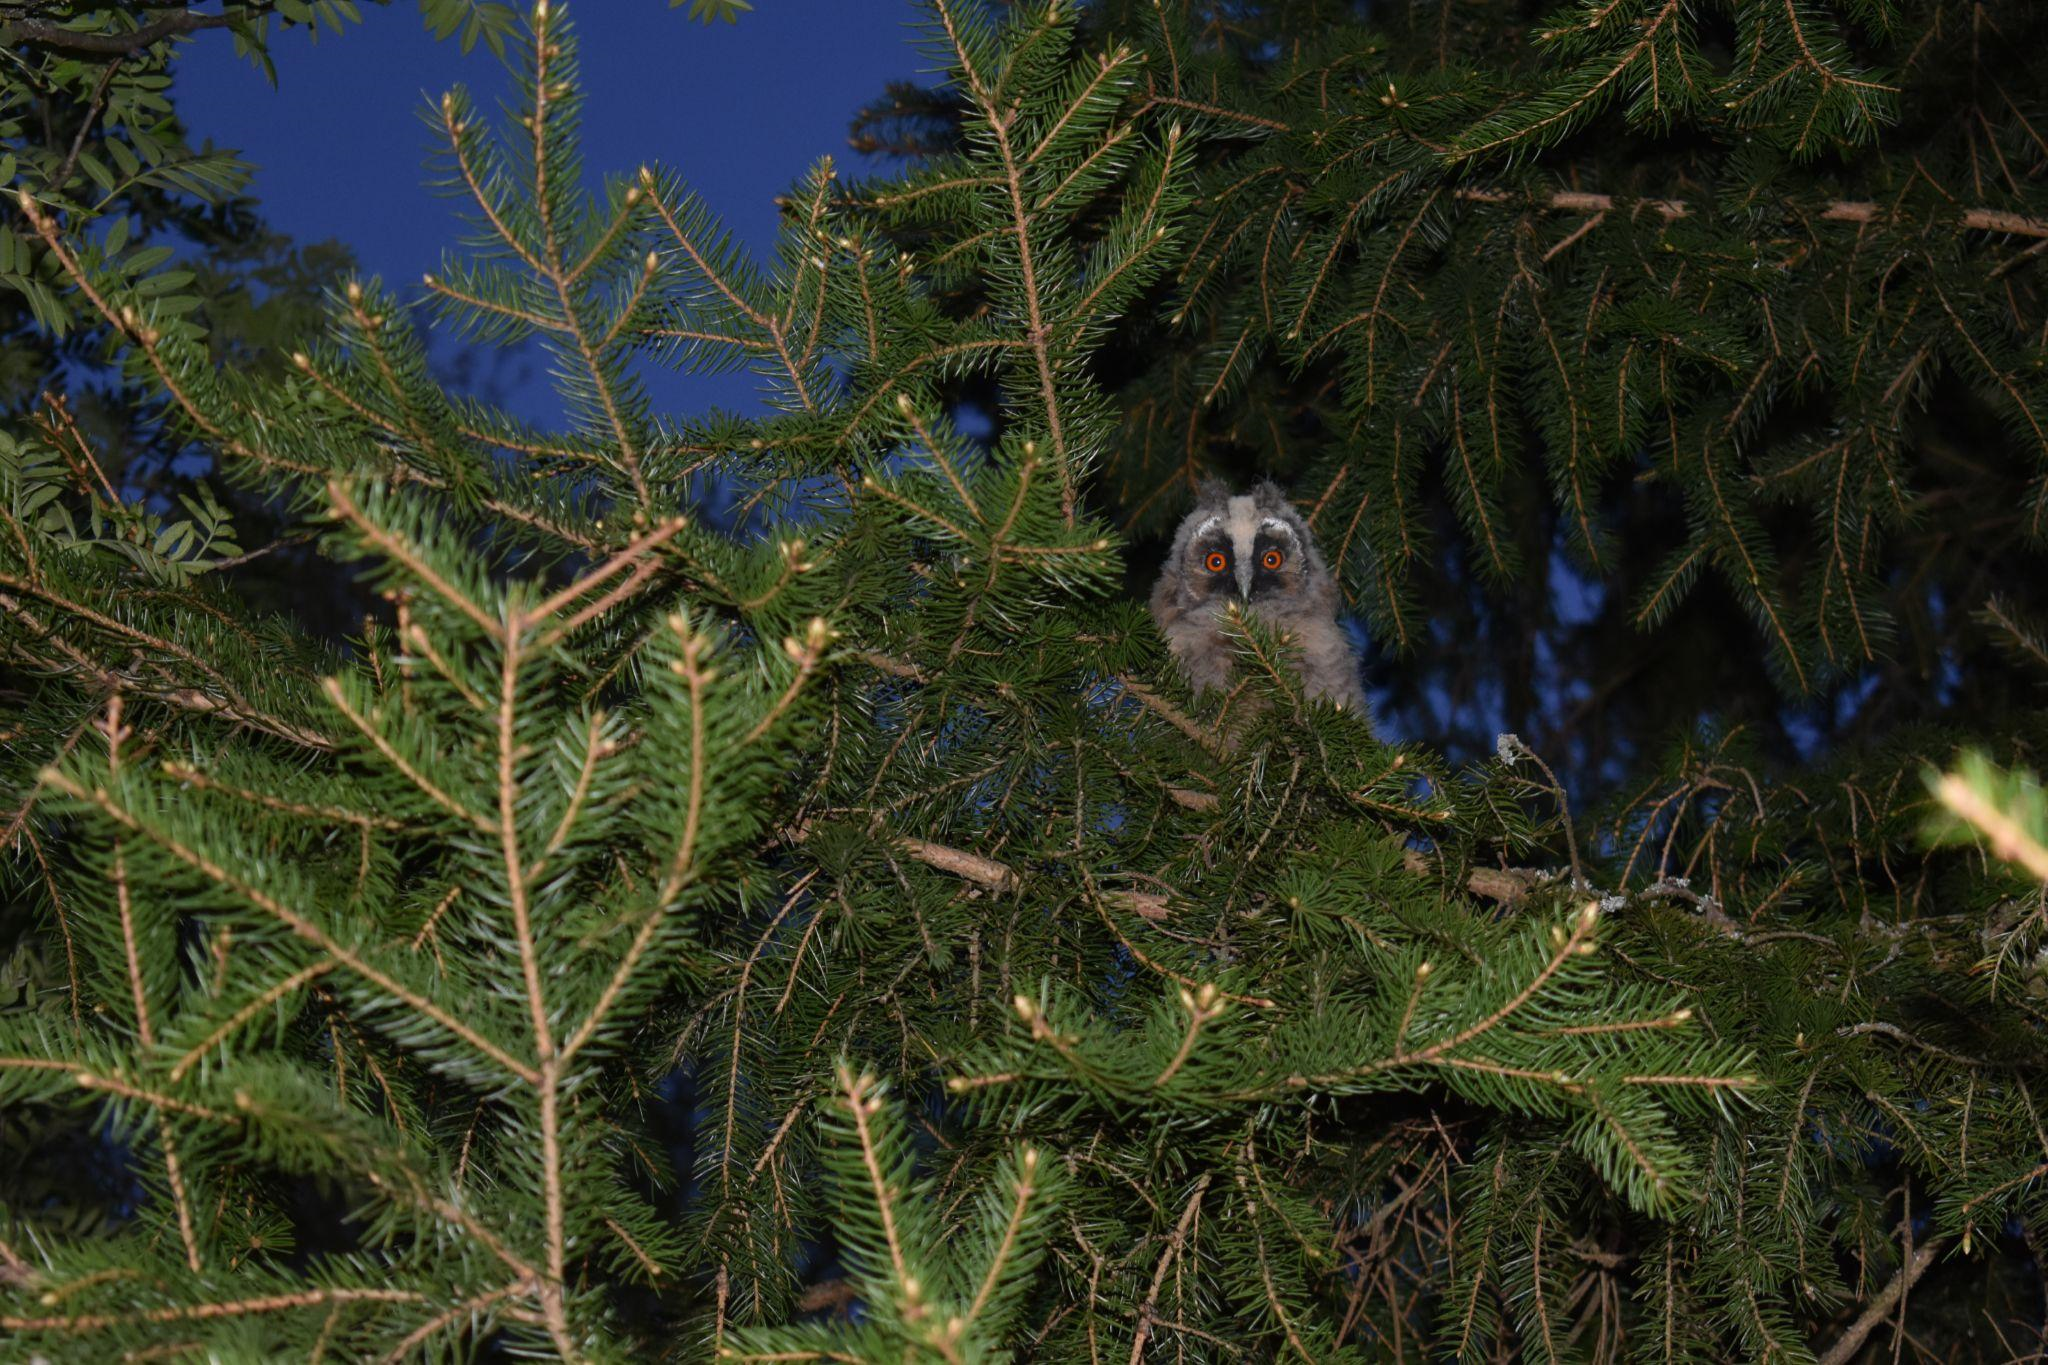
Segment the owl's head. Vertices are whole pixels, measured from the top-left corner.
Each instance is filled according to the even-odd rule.
[[[1330,579],[1306,524],[1274,483],[1263,482],[1247,494],[1233,495],[1221,483],[1203,483],[1196,508],[1184,519],[1176,534],[1168,571],[1178,579],[1176,595],[1184,608],[1210,604],[1221,608],[1233,602],[1272,613],[1323,605]]]

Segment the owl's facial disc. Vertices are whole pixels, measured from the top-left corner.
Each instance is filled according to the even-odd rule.
[[[1297,591],[1300,547],[1292,527],[1278,518],[1266,518],[1259,523],[1238,558],[1244,583],[1243,592],[1247,601],[1252,603],[1284,597]]]
[[[1195,526],[1189,542],[1188,584],[1197,597],[1220,604],[1228,598],[1250,605],[1279,602],[1300,592],[1303,549],[1297,531],[1289,521],[1263,512],[1250,496],[1231,497],[1220,513],[1209,516]]]

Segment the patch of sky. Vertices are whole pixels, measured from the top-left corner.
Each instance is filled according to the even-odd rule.
[[[671,165],[714,211],[756,263],[777,259],[778,200],[822,155],[839,154],[845,175],[885,169],[845,156],[850,116],[893,79],[911,78],[924,65],[909,41],[919,12],[911,0],[777,0],[728,25],[701,26],[656,0],[572,1],[567,8],[578,38],[585,99],[581,120],[584,188],[600,195],[607,176],[630,175],[644,162]],[[465,55],[455,41],[436,42],[407,6],[367,9],[364,24],[314,45],[291,33],[275,44],[276,86],[222,40],[184,43],[174,68],[179,110],[195,142],[238,148],[256,166],[251,187],[269,224],[304,244],[335,238],[354,250],[365,276],[379,276],[425,322],[423,274],[440,270],[444,252],[473,232],[467,203],[430,189],[425,167],[434,153],[439,94],[459,84],[470,88],[478,108],[509,122],[516,88],[509,72],[482,45]],[[566,415],[556,386],[542,381],[553,361],[534,344],[488,356],[444,332],[432,344],[439,373],[490,388],[514,416],[543,427],[559,427]],[[644,361],[633,372],[659,412],[761,414],[770,407],[761,376],[745,370],[690,374]]]

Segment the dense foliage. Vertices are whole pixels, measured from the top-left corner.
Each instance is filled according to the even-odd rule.
[[[1119,327],[1104,373],[1122,418],[1097,501],[1130,535],[1156,536],[1206,472],[1279,473],[1312,515],[1374,635],[1381,711],[1402,732],[1476,755],[1499,728],[1524,733],[1581,783],[1614,785],[1703,713],[1751,726],[1765,752],[1788,759],[1953,712],[2006,715],[2035,705],[2044,573],[2040,516],[2047,454],[2037,257],[2048,226],[2038,63],[2048,12],[2038,5],[1741,3],[1705,0],[1540,5],[1506,0],[1281,0],[1236,6],[1107,0],[1083,12],[1091,43],[1121,52],[1134,107],[1181,122],[1199,150],[1173,276]],[[862,119],[861,145],[923,157],[927,194],[980,192],[947,163],[964,106],[955,89],[895,89]],[[970,308],[979,303],[973,272],[935,251],[934,272]]]
[[[233,514],[165,515],[106,486],[90,439],[51,422],[15,423],[0,446],[0,650],[20,685],[0,774],[9,920],[0,1048],[11,1191],[0,1233],[0,1327],[48,1358],[390,1359],[507,1349],[571,1359],[1825,1359],[1900,1347],[1983,1361],[2032,1351],[2044,1321],[2029,1219],[2039,1209],[2044,802],[2030,781],[1979,761],[1928,791],[1956,736],[1909,730],[1788,772],[1753,723],[1887,654],[1914,611],[1968,616],[1955,527],[2014,506],[2032,395],[2029,255],[1976,241],[1971,213],[2039,239],[2017,145],[1957,209],[1875,192],[1801,215],[1768,188],[1909,123],[1850,40],[1956,55],[1940,6],[1585,4],[1530,33],[1494,5],[1226,7],[931,4],[945,101],[893,116],[927,158],[899,180],[848,186],[823,162],[791,191],[777,258],[750,262],[667,168],[587,178],[576,136],[581,81],[566,15],[543,1],[503,40],[524,104],[495,129],[460,90],[438,104],[445,180],[475,205],[476,238],[425,282],[439,319],[477,345],[546,346],[570,416],[541,432],[434,380],[416,309],[374,281],[336,290],[326,331],[271,368],[220,363],[203,316],[55,197],[19,196],[19,242],[186,442],[382,603],[345,645],[222,581],[209,548]],[[1123,581],[1195,471],[1254,466],[1288,473],[1381,640],[1480,650],[1518,570],[1568,554],[1617,595],[1653,547],[1666,569],[1648,649],[1700,635],[1728,649],[1726,701],[1631,724],[1632,785],[1589,814],[1535,745],[1504,733],[1464,770],[1300,696],[1281,637],[1245,621],[1236,691],[1191,700]],[[771,399],[763,416],[656,414],[640,386],[646,364],[749,366]],[[1936,441],[1906,435],[1983,422],[1986,480],[1886,512]],[[1688,145],[1596,189],[1544,180],[1576,139]],[[1976,722],[1997,749],[2024,747],[2019,685],[2000,673]],[[1688,607],[1711,569],[1739,607],[1745,640]],[[33,1178],[55,1161],[95,1169],[67,1193]],[[2018,526],[1975,552],[2033,555]]]

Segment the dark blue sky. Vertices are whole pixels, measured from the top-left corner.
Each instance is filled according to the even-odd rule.
[[[700,25],[662,0],[568,0],[586,89],[583,151],[592,178],[658,161],[678,170],[757,256],[766,257],[775,236],[774,199],[822,155],[835,155],[846,174],[880,170],[846,145],[850,115],[892,79],[918,76],[931,62],[913,46],[919,10],[911,0],[761,0],[735,24]],[[455,40],[434,41],[409,0],[364,8],[364,24],[311,43],[301,31],[276,41],[277,89],[234,52],[226,34],[204,34],[185,44],[176,68],[177,104],[195,139],[239,149],[258,167],[252,187],[271,224],[303,242],[335,237],[353,248],[364,270],[412,293],[458,237],[457,202],[425,186],[424,165],[433,140],[420,112],[454,84],[469,86],[481,109],[496,111],[510,86],[502,66],[482,43],[465,56]],[[651,391],[665,408],[754,407],[752,378],[745,373],[674,382],[649,374]],[[514,401],[522,416],[549,417],[558,409],[541,394]]]

